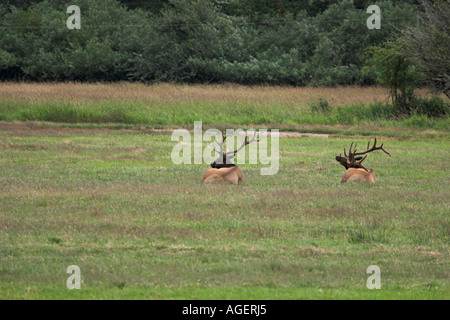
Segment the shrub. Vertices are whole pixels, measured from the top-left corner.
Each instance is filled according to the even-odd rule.
[[[317,102],[310,104],[310,108],[312,113],[315,113],[330,114],[332,110],[332,108],[331,106],[326,99],[321,97]]]
[[[391,104],[386,103],[376,102],[377,103],[369,104],[369,109],[373,120],[374,119],[391,119],[397,115],[395,107]]]
[[[431,127],[432,123],[432,120],[425,115],[412,114],[409,118],[408,118],[403,121],[402,120],[403,125],[410,127],[425,128]]]
[[[421,114],[425,115],[429,117],[444,117],[450,114],[450,102],[447,101],[438,96],[432,96],[431,98],[427,98],[415,97],[412,103],[414,104],[413,108],[417,114]]]

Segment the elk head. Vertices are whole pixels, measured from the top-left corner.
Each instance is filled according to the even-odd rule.
[[[341,154],[335,158],[337,161],[347,169],[342,178],[341,182],[354,181],[358,181],[365,182],[374,183],[374,179],[375,175],[373,170],[365,168],[361,163],[367,158],[367,154],[377,150],[381,150],[388,155],[391,156],[389,152],[384,149],[382,144],[378,147],[376,146],[377,140],[375,137],[374,143],[372,147],[370,147],[370,140],[368,143],[366,151],[361,152],[357,152],[357,143],[353,148],[353,142],[351,143],[348,156],[344,147],[344,156]]]

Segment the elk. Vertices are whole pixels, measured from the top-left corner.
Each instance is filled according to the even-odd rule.
[[[377,148],[377,139],[375,138],[372,148],[370,148],[370,140],[367,146],[367,150],[363,152],[356,152],[357,143],[353,148],[353,142],[351,143],[348,156],[344,147],[344,156],[341,154],[335,158],[338,162],[346,168],[346,170],[342,177],[341,183],[356,181],[355,182],[375,183],[375,173],[373,169],[368,169],[363,166],[362,163],[366,158],[368,153],[378,150],[381,150],[385,153],[391,157],[390,153],[383,148],[383,144]]]
[[[246,136],[241,146],[237,149],[233,151],[223,151],[223,145],[227,137],[231,136],[226,134],[222,130],[222,141],[220,142],[215,139],[215,143],[219,146],[219,149],[213,148],[220,156],[215,161],[210,164],[211,168],[206,172],[202,178],[202,183],[214,184],[215,183],[228,183],[237,185],[243,183],[243,176],[241,171],[239,167],[233,163],[231,161],[239,151],[243,149],[247,145],[255,141],[258,142],[260,141],[255,138],[257,132],[255,131],[251,140]]]

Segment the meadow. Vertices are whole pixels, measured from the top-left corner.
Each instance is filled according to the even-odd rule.
[[[281,113],[309,111],[308,103],[324,95],[334,107],[366,104],[374,99],[386,99],[383,88],[347,89],[204,86],[159,85],[150,87],[122,83],[118,85],[22,84],[1,84],[0,89],[0,195],[0,298],[5,299],[411,299],[449,299],[449,181],[449,132],[444,127],[426,128],[385,123],[344,125],[287,123],[282,121],[261,122],[257,127],[276,127],[286,130],[330,133],[328,137],[280,138],[280,171],[274,176],[260,176],[261,164],[241,166],[245,181],[243,185],[201,185],[200,180],[208,165],[175,165],[169,156],[175,143],[170,140],[170,128],[185,127],[192,129],[194,120],[202,120],[210,126],[226,126],[228,119],[221,108],[229,111],[244,106],[253,106],[256,111],[248,115],[250,121],[260,108],[269,115],[276,112],[272,105],[278,104]],[[174,122],[158,126],[152,123],[53,121],[49,119],[17,119],[15,115],[32,114],[61,104],[88,110],[104,110],[110,104],[133,108],[144,115],[150,108],[143,111],[138,106],[150,105],[161,110],[174,105]],[[391,159],[382,153],[372,153],[364,163],[376,172],[376,184],[339,184],[343,169],[333,158],[353,141],[363,144],[376,135],[391,154]],[[66,286],[68,265],[79,265],[82,278],[82,290],[69,290]],[[377,264],[381,270],[381,290],[367,290],[367,268]],[[250,127],[236,118],[231,124],[245,128]],[[180,109],[190,114],[189,106],[196,108],[190,116],[178,115]],[[194,118],[214,112],[210,118]]]
[[[435,119],[420,115],[395,117],[392,108],[384,105],[390,101],[387,89],[380,87],[369,87],[305,88],[286,87],[227,85],[188,85],[158,84],[150,86],[134,83],[120,82],[111,84],[61,83],[3,83],[0,87],[0,121],[34,121],[64,123],[73,125],[86,124],[120,125],[125,128],[136,127],[155,128],[192,127],[194,121],[202,121],[204,125],[251,126],[261,126],[267,128],[281,128],[285,130],[301,130],[337,132],[325,126],[337,126],[342,125],[372,127],[396,127],[402,129],[417,128],[437,130],[450,130],[449,117]],[[314,112],[312,106],[325,99],[329,107],[328,112]],[[416,94],[423,96],[428,96],[427,89],[417,89]],[[315,126],[312,130],[307,126]]]

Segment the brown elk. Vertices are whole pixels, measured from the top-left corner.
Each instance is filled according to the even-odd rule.
[[[233,151],[223,151],[223,145],[226,139],[226,138],[230,136],[222,132],[222,141],[220,142],[215,139],[215,143],[219,146],[219,149],[213,148],[217,153],[221,156],[211,163],[211,168],[206,172],[202,178],[202,183],[206,183],[210,184],[217,183],[227,183],[234,184],[238,185],[243,183],[243,176],[241,171],[239,167],[233,163],[231,161],[239,151],[243,149],[247,145],[254,141],[258,142],[260,141],[255,138],[256,134],[256,130],[250,142],[247,136],[246,136],[241,146],[237,149]]]
[[[375,137],[375,139],[372,148],[370,148],[370,140],[367,146],[367,150],[363,152],[357,152],[356,143],[352,151],[353,143],[351,143],[348,156],[344,147],[344,156],[340,155],[335,157],[337,161],[346,168],[346,172],[342,175],[341,183],[350,182],[356,182],[375,183],[375,173],[373,169],[368,169],[363,166],[362,163],[366,158],[368,153],[378,150],[381,150],[388,155],[391,156],[383,147],[383,143],[378,148],[376,145],[377,141]]]

